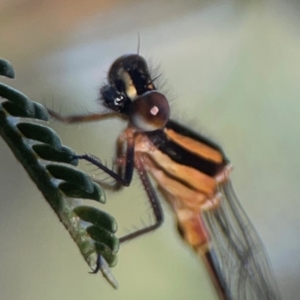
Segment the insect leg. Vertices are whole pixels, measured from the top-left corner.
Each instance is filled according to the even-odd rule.
[[[48,108],[47,108],[49,115],[55,119],[61,122],[69,124],[74,123],[90,122],[95,121],[101,120],[117,116],[119,116],[119,114],[115,113],[116,112],[102,113],[94,113],[82,115],[77,115],[63,116],[57,112],[54,111]]]
[[[121,169],[116,172],[108,167],[102,163],[100,159],[93,155],[89,154],[79,155],[75,158],[82,159],[88,161],[96,166],[105,172],[113,178],[120,184],[124,186],[129,186],[132,180],[133,173],[134,169],[134,143],[135,139],[134,134],[131,129],[127,129],[124,133],[121,134],[118,140],[119,145],[118,148],[118,154],[123,162],[124,159],[124,165],[123,170]],[[123,153],[121,153],[120,144],[124,145],[122,144],[126,141],[127,146]]]
[[[136,167],[147,194],[154,214],[156,219],[154,224],[144,228],[131,233],[127,235],[120,238],[119,240],[121,243],[135,238],[139,236],[147,233],[152,231],[156,229],[162,224],[164,219],[163,215],[163,211],[156,193],[151,183],[148,175],[146,170],[145,169],[142,156],[140,153],[136,153],[135,158],[135,167]]]
[[[77,158],[86,160],[90,162],[98,167],[108,174],[113,178],[119,183],[124,186],[129,186],[132,179],[134,167],[134,137],[130,130],[126,130],[123,134],[121,134],[118,140],[118,153],[121,159],[125,159],[125,168],[123,173],[121,169],[118,173],[117,173],[110,169],[101,162],[100,159],[94,156],[86,154],[86,155],[77,156]],[[100,270],[104,269],[105,267],[104,263],[105,261],[101,255],[98,256],[95,269],[89,273],[96,274]],[[127,148],[125,151],[125,155],[121,153],[121,149],[125,141],[127,142]],[[110,274],[107,275],[111,276]],[[124,175],[121,174],[124,173]],[[120,240],[122,243],[121,239]]]

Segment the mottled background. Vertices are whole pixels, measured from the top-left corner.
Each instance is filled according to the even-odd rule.
[[[101,109],[97,104],[98,90],[106,76],[106,70],[115,58],[125,53],[137,51],[138,33],[141,38],[140,53],[151,60],[153,66],[159,66],[166,80],[164,90],[171,101],[173,117],[210,136],[222,145],[235,166],[232,178],[242,204],[258,230],[266,246],[284,299],[295,299],[299,297],[300,259],[300,132],[299,128],[300,64],[299,1],[201,1],[197,0],[141,1],[84,1],[1,0],[0,5],[0,56],[11,61],[16,69],[16,80],[0,79],[25,93],[33,99],[68,114]],[[92,276],[73,242],[48,205],[4,143],[0,141],[0,164],[1,168],[0,187],[0,298],[6,300],[109,299],[142,299],[149,300],[212,299],[216,297],[202,266],[193,253],[177,236],[169,208],[165,206],[166,222],[159,231],[122,246],[119,253],[119,264],[112,270],[120,283],[120,291],[114,291],[100,275]],[[65,144],[73,148],[79,153],[90,152],[110,162],[113,156],[116,137],[127,124],[118,120],[113,120],[95,124],[66,126],[57,123],[53,124]],[[135,179],[131,187],[119,193],[107,192],[108,204],[100,207],[118,218],[120,236],[144,222],[149,223],[151,214],[140,181]],[[86,164],[82,163],[82,167],[94,174],[99,174]]]

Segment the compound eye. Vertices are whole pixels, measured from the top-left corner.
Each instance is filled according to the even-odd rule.
[[[129,115],[131,123],[137,128],[143,131],[152,131],[162,129],[168,121],[170,113],[170,110],[168,101],[164,95],[158,92],[153,90],[154,91],[149,91],[137,97],[132,104],[131,109]]]

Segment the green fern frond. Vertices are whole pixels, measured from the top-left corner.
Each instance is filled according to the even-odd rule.
[[[92,181],[88,175],[74,167],[78,164],[78,160],[74,159],[75,153],[72,149],[62,145],[59,137],[51,128],[47,127],[49,116],[45,107],[38,103],[30,100],[27,96],[5,84],[0,84],[0,134],[48,202],[72,237],[89,266],[93,269],[97,262],[98,254],[101,257],[101,272],[115,289],[119,286],[109,268],[115,265],[117,261],[117,253],[119,246],[119,241],[114,235],[117,229],[117,224],[114,218],[101,210],[83,204],[85,199],[91,199],[105,204],[105,194],[99,185]],[[9,62],[0,59],[0,75],[14,79],[14,70]]]

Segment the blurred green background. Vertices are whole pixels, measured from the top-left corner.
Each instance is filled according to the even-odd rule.
[[[283,299],[295,299],[299,298],[300,256],[299,230],[300,226],[300,101],[300,30],[299,17],[300,9],[298,1],[201,1],[197,0],[159,1],[84,1],[1,0],[0,5],[0,56],[11,61],[16,71],[16,80],[1,79],[36,100],[66,114],[104,109],[97,104],[98,91],[113,60],[122,54],[137,51],[139,33],[141,40],[140,53],[152,62],[153,67],[158,66],[166,81],[163,90],[171,101],[172,117],[215,139],[222,145],[235,167],[232,179],[243,206],[255,225],[268,251]],[[0,299],[12,300],[103,299],[157,299],[217,299],[201,264],[190,249],[178,238],[169,209],[165,204],[166,222],[160,230],[122,246],[119,253],[119,264],[112,270],[120,283],[120,290],[114,291],[100,275],[92,276],[75,245],[48,205],[3,141],[0,141],[1,190],[0,207]],[[53,122],[53,126],[59,133],[65,145],[72,147],[79,153],[90,152],[110,162],[113,157],[115,140],[126,124],[118,119],[94,124],[67,126]],[[100,207],[117,218],[119,225],[119,236],[142,225],[142,220],[148,224],[153,220],[141,183],[136,178],[131,186],[119,193],[107,192],[108,204]],[[101,172],[83,162],[80,167],[96,175]]]

